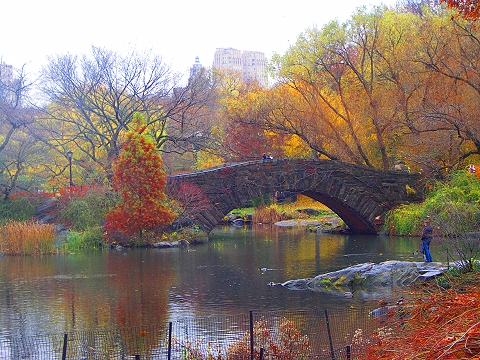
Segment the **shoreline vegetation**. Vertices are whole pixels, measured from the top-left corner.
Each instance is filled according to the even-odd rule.
[[[122,246],[152,247],[157,242],[171,242],[202,243],[206,241],[209,235],[202,233],[197,226],[171,227],[160,234],[156,231],[145,232],[141,241],[134,237],[117,237],[118,242],[108,242],[108,237],[104,228],[105,223],[104,216],[121,201],[116,193],[102,186],[60,191],[58,194],[39,193],[34,196],[17,196],[0,203],[0,252],[5,255],[34,255],[78,251],[85,249],[99,249],[103,247]],[[391,236],[420,236],[424,219],[429,218],[434,225],[436,236],[453,246],[453,252],[464,251],[457,242],[473,237],[473,244],[466,244],[473,249],[460,259],[468,262],[470,258],[477,259],[479,249],[475,247],[480,227],[480,175],[461,170],[451,174],[446,182],[437,182],[427,185],[428,191],[425,202],[418,204],[402,205],[388,214],[384,226],[384,232]],[[224,219],[224,223],[231,224],[256,223],[299,222],[306,220],[319,223],[323,231],[332,232],[348,232],[343,221],[327,207],[306,196],[296,195],[278,202],[268,194],[263,197],[250,201],[244,208],[232,210]],[[311,225],[306,230],[317,231],[317,226]]]
[[[385,312],[381,325],[371,336],[364,336],[360,333],[354,335],[354,344],[360,348],[361,355],[356,360],[382,359],[478,359],[480,355],[480,269],[478,261],[472,271],[467,271],[463,268],[453,268],[433,280],[413,285],[409,290],[413,296],[410,300],[389,307],[385,304],[379,304],[380,308],[385,307],[392,310]]]

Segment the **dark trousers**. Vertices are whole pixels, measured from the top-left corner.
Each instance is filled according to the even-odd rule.
[[[426,262],[432,262],[432,258],[431,255],[429,248],[430,244],[430,242],[422,241],[424,249],[425,259]]]

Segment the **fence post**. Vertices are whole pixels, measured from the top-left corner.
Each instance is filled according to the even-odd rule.
[[[251,352],[250,356],[251,360],[254,360],[254,336],[253,332],[254,328],[253,321],[253,312],[254,311],[250,310],[250,346]]]
[[[68,335],[66,332],[64,335],[63,349],[62,354],[62,360],[66,360],[67,349],[67,345]]]
[[[140,355],[138,354],[135,355],[135,360],[140,360]]]
[[[325,309],[325,314],[327,329],[331,354],[331,356],[332,360],[335,360],[335,356],[334,352],[332,336],[331,335],[330,326],[329,322],[327,309]]]
[[[351,359],[351,349],[350,345],[347,345],[346,348],[346,359],[349,360]]]
[[[168,360],[171,360],[172,340],[172,326],[173,326],[172,322],[169,322],[168,335]]]
[[[447,263],[447,270],[450,270],[450,266],[449,259],[450,255],[449,257],[449,251],[447,247],[446,251]]]
[[[260,360],[263,360],[264,356],[264,348],[260,348]]]

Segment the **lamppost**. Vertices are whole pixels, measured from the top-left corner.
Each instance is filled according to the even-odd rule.
[[[72,151],[68,151],[67,154],[66,154],[69,161],[69,184],[71,190],[73,186],[72,173],[72,159],[73,153]]]

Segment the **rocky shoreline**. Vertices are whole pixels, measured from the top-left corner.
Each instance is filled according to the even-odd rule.
[[[418,281],[423,281],[428,278],[440,275],[447,270],[446,264],[435,262],[430,263],[420,262],[414,262],[390,260],[379,264],[371,263],[365,263],[356,265],[337,271],[319,275],[310,279],[301,279],[291,280],[278,284],[270,284],[284,287],[290,290],[301,291],[305,291],[324,292],[339,296],[353,297],[354,294],[361,298],[367,298],[369,299],[381,297],[392,293],[395,289],[408,286]]]

